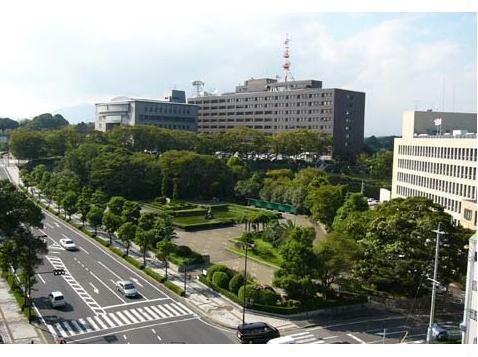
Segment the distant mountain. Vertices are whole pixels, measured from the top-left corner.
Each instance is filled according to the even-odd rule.
[[[82,122],[94,122],[95,118],[95,106],[91,104],[84,103],[74,106],[61,108],[51,112],[54,114],[60,114],[68,120],[70,124],[74,124]]]

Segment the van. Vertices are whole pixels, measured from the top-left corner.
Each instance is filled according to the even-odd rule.
[[[63,294],[59,291],[54,291],[50,293],[48,297],[52,308],[62,307],[66,305],[66,303]]]
[[[248,323],[239,325],[237,329],[237,336],[241,343],[267,343],[269,340],[280,337],[279,331],[274,327],[266,323],[262,322],[255,322],[253,323]]]

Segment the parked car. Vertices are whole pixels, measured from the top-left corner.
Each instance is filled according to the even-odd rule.
[[[73,251],[77,250],[77,246],[76,245],[71,239],[67,238],[65,239],[60,239],[60,245],[66,250]]]
[[[54,291],[50,293],[48,297],[50,302],[51,307],[54,308],[62,307],[66,305],[66,302],[63,295],[60,291]]]
[[[255,322],[253,323],[248,323],[239,325],[237,329],[237,336],[241,343],[267,343],[269,340],[280,337],[279,331],[274,327],[266,323],[262,322]]]
[[[459,340],[462,336],[459,326],[452,324],[442,324],[434,323],[432,326],[432,337],[434,340],[441,341]]]
[[[131,281],[125,280],[121,281],[118,281],[116,284],[117,290],[127,297],[134,297],[138,295],[138,293],[134,285]]]

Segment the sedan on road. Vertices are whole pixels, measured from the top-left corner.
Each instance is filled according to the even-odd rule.
[[[121,280],[123,281],[118,281],[116,284],[117,290],[127,297],[135,297],[139,294],[138,293],[134,285],[131,281],[125,280]]]
[[[73,251],[77,250],[77,246],[76,245],[71,239],[67,238],[65,239],[60,239],[60,245],[66,250]]]

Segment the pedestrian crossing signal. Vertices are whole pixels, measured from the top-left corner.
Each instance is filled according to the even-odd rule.
[[[65,270],[63,269],[55,269],[54,268],[53,273],[56,276],[61,275],[65,275]]]

